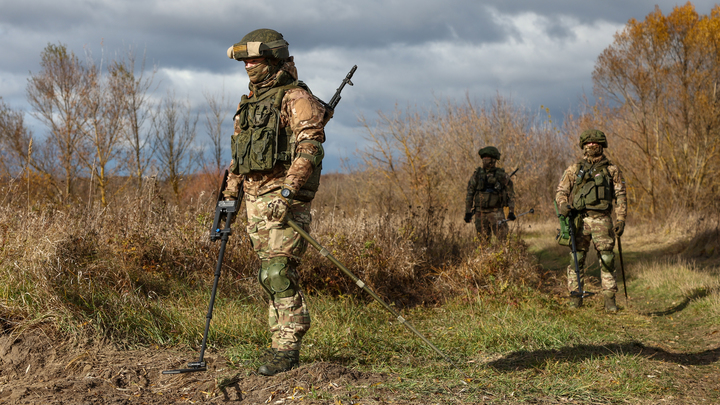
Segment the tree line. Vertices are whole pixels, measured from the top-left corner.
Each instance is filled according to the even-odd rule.
[[[206,93],[207,108],[205,114],[206,131],[213,145],[211,162],[205,162],[204,151],[194,143],[198,135],[199,113],[193,113],[190,103],[170,91],[157,101],[154,97],[156,70],[146,70],[145,59],[139,60],[132,48],[116,59],[94,58],[89,52],[83,60],[61,44],[48,44],[41,54],[40,71],[30,74],[26,90],[31,116],[45,127],[45,136],[35,136],[26,124],[24,113],[13,109],[0,98],[0,143],[2,150],[0,169],[5,178],[25,177],[29,185],[27,191],[37,197],[64,204],[80,201],[78,182],[89,183],[90,190],[105,207],[111,194],[130,186],[138,190],[149,171],[160,176],[168,185],[177,199],[181,196],[182,179],[204,165],[218,171],[223,163],[222,123],[225,118],[225,97]],[[127,179],[124,184],[111,186],[112,181],[119,178]]]
[[[348,210],[371,207],[381,213],[404,207],[422,207],[428,218],[438,219],[437,212],[460,212],[468,178],[479,163],[476,150],[489,144],[499,147],[503,155],[502,164],[511,171],[520,167],[515,180],[520,211],[532,207],[550,212],[555,188],[564,168],[581,157],[576,140],[584,128],[599,128],[609,136],[608,157],[624,171],[633,217],[657,217],[685,211],[720,212],[720,177],[713,175],[720,172],[720,5],[708,15],[699,15],[690,1],[665,15],[657,8],[642,21],[631,19],[598,57],[592,76],[595,101],[579,100],[576,113],[568,113],[558,128],[546,108],[527,109],[500,95],[479,105],[468,97],[464,102],[440,101],[426,111],[381,112],[375,120],[362,120],[370,146],[358,152],[358,167],[342,179]],[[189,104],[170,92],[160,101],[152,102],[154,72],[137,65],[133,52],[112,61],[81,60],[62,45],[48,45],[41,54],[41,69],[29,77],[27,91],[32,116],[45,125],[48,137],[36,139],[24,123],[22,114],[0,101],[0,141],[2,156],[0,169],[7,178],[23,175],[50,199],[67,203],[78,197],[74,183],[80,178],[93,180],[99,201],[107,205],[110,180],[125,172],[138,189],[151,164],[180,199],[183,177],[198,170],[201,154],[192,141],[197,137],[199,114],[192,114]],[[206,94],[205,126],[213,147],[207,167],[222,170],[223,148],[229,137],[221,131],[227,99]]]

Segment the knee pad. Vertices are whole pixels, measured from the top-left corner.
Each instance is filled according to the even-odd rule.
[[[577,256],[578,268],[582,270],[583,269],[586,256],[586,252],[584,251],[579,250],[576,252]],[[572,252],[570,253],[571,265],[574,265]]]
[[[294,282],[288,275],[291,270],[289,258],[285,257],[276,257],[264,262],[259,277],[260,281],[264,288],[272,297],[279,298],[289,297],[295,295],[297,289]]]
[[[601,266],[604,271],[611,273],[613,273],[615,269],[614,264],[614,260],[615,256],[614,251],[601,251],[600,256]]]

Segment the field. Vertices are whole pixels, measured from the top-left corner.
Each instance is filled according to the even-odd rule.
[[[183,210],[160,204],[125,204],[125,208],[112,211],[23,211],[5,207],[0,215],[2,235],[0,370],[0,403],[29,404],[306,403],[310,404],[519,403],[643,403],[720,403],[720,272],[712,240],[676,227],[631,223],[622,243],[629,299],[618,293],[619,314],[604,314],[600,297],[591,297],[579,311],[568,308],[563,275],[569,254],[554,242],[555,225],[551,218],[525,218],[514,225],[514,240],[479,247],[468,225],[450,223],[433,239],[446,253],[418,249],[418,223],[363,216],[341,217],[327,210],[316,217],[313,234],[453,361],[450,365],[314,251],[309,251],[301,269],[314,325],[306,337],[299,368],[267,379],[255,373],[268,344],[264,298],[252,275],[256,264],[241,230],[230,243],[205,358],[209,365],[207,372],[164,376],[160,371],[182,367],[197,359],[218,246],[207,241],[208,208],[212,203],[200,198]],[[590,270],[590,291],[599,291],[597,263]],[[699,240],[709,241],[706,249],[696,246]]]

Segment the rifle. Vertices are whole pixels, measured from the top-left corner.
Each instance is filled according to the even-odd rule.
[[[534,209],[530,209],[530,210],[520,214],[516,216],[516,219],[527,214],[531,214],[534,213]],[[504,219],[499,221],[498,221],[497,225],[501,225],[512,220],[508,219]]]
[[[570,293],[571,297],[575,297],[584,298],[595,294],[594,293],[583,290],[583,283],[581,278],[577,256],[577,249],[575,235],[575,219],[578,213],[573,208],[566,217],[560,214],[557,206],[557,202],[554,200],[555,210],[561,224],[561,229],[558,235],[559,242],[562,246],[564,237],[563,232],[565,227],[567,230],[567,238],[569,240],[572,253],[578,286],[578,290]]]
[[[332,110],[334,110],[341,98],[340,94],[346,84],[353,86],[353,84],[350,80],[354,74],[357,68],[357,65],[354,65],[346,76],[346,78],[342,82],[331,99],[326,105]]]
[[[209,305],[200,353],[198,362],[188,362],[188,368],[171,370],[164,370],[161,374],[175,374],[204,371],[208,370],[204,360],[204,356],[215,299],[227,242],[232,233],[231,224],[234,216],[238,211],[243,194],[242,183],[239,187],[239,193],[238,198],[232,201],[224,201],[223,192],[227,186],[227,180],[228,171],[226,170],[222,178],[222,182],[219,190],[214,221],[210,231],[210,241],[221,240],[219,256],[214,276],[214,280]],[[223,222],[225,226],[221,228]]]

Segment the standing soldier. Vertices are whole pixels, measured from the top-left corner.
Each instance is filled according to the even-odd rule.
[[[477,168],[468,182],[466,200],[466,207],[464,220],[467,224],[475,215],[475,226],[480,238],[489,240],[492,231],[499,240],[504,240],[508,233],[508,226],[507,221],[498,226],[499,221],[505,219],[503,207],[509,207],[508,220],[515,220],[514,207],[514,192],[512,180],[502,168],[496,167],[496,163],[501,157],[499,150],[493,146],[488,146],[479,150],[479,154],[482,160],[482,166]]]
[[[262,263],[257,278],[269,297],[269,325],[272,336],[273,358],[257,370],[261,375],[272,375],[289,370],[298,365],[302,338],[310,327],[310,316],[298,280],[297,269],[307,244],[286,222],[289,217],[309,232],[311,202],[318,189],[325,136],[323,127],[329,118],[322,104],[316,100],[304,83],[299,81],[293,57],[289,55],[288,44],[280,33],[269,29],[258,29],[247,34],[237,43],[228,49],[228,57],[244,62],[249,78],[249,94],[242,97],[234,117],[234,133],[231,139],[232,157],[224,197],[228,199],[238,198],[239,187],[243,187],[248,221],[247,229],[253,248]]]
[[[584,156],[582,160],[566,169],[557,188],[556,201],[560,215],[567,217],[571,210],[576,212],[575,233],[578,265],[581,281],[584,276],[584,265],[591,239],[600,259],[602,292],[605,299],[605,310],[612,313],[618,312],[614,296],[617,291],[614,262],[614,253],[615,235],[619,237],[623,234],[627,212],[626,186],[620,170],[605,157],[603,151],[608,145],[605,134],[601,130],[592,129],[582,132],[579,144]],[[579,288],[574,266],[574,260],[571,256],[571,265],[567,268],[568,288],[571,292]],[[570,307],[582,307],[582,297],[571,296]],[[613,201],[615,201],[615,211],[616,221],[614,225],[612,219]]]

